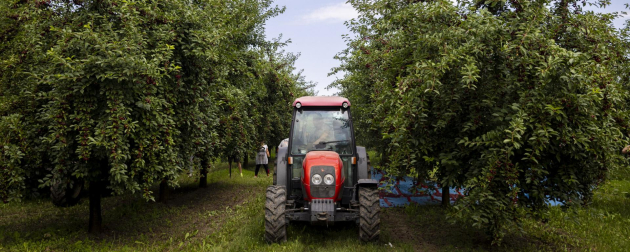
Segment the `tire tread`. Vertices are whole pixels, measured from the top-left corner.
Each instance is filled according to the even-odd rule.
[[[370,242],[377,241],[380,236],[380,206],[379,201],[378,190],[375,188],[360,187],[359,190],[359,201],[360,205],[359,214],[359,235],[360,239],[364,242]]]
[[[285,217],[286,189],[282,186],[273,185],[268,187],[266,192],[265,213],[265,240],[270,243],[278,243],[286,241],[287,234],[286,233],[286,221]]]

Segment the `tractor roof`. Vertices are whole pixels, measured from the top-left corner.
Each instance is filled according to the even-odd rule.
[[[342,106],[343,102],[347,102],[349,107],[351,105],[349,100],[347,98],[335,96],[305,96],[303,97],[298,98],[293,102],[292,106],[294,106],[299,102],[304,106]]]

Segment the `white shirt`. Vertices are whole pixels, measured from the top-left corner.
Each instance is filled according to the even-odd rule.
[[[268,159],[267,155],[268,147],[267,145],[264,145],[259,148],[259,149],[256,156],[256,164],[268,164]]]

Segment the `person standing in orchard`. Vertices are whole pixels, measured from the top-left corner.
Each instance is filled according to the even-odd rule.
[[[259,170],[260,166],[264,166],[265,170],[266,170],[267,176],[269,176],[268,159],[270,156],[269,152],[268,147],[264,142],[260,142],[260,146],[256,156],[256,162],[255,177],[257,177]]]
[[[237,163],[241,177],[243,177],[242,171],[242,167],[240,159],[240,152],[237,151],[232,154],[232,155],[228,157],[228,163],[230,171],[230,178],[231,176],[231,170],[232,164],[233,162]]]

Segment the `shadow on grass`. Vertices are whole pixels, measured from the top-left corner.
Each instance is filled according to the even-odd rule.
[[[405,244],[397,244],[393,247],[387,246],[389,239],[386,234],[382,233],[380,241],[368,243],[361,242],[358,235],[358,225],[354,222],[338,222],[333,225],[325,226],[312,225],[308,222],[290,222],[287,228],[287,241],[279,244],[268,244],[264,239],[264,218],[263,214],[256,214],[254,217],[256,225],[247,227],[245,231],[235,234],[254,238],[236,238],[228,243],[231,245],[224,245],[218,250],[235,251],[324,251],[328,252],[333,251],[383,251],[383,249],[398,251],[410,251],[412,247]]]
[[[411,205],[405,208],[398,208],[388,209],[385,220],[392,222],[388,228],[393,240],[404,242],[412,244],[416,251],[554,251],[572,249],[570,245],[557,240],[552,242],[541,238],[535,233],[522,233],[515,228],[508,231],[500,246],[492,245],[492,237],[483,230],[475,228],[469,225],[459,223],[455,224],[451,223],[447,220],[446,212],[441,206],[433,205]],[[557,232],[553,230],[545,230],[545,232]]]
[[[5,248],[31,247],[36,249],[52,249],[71,250],[78,249],[68,244],[82,243],[99,247],[105,250],[118,247],[137,246],[144,244],[158,245],[167,248],[182,239],[188,239],[189,234],[207,234],[218,230],[232,207],[244,202],[256,192],[264,192],[261,188],[272,180],[249,181],[226,178],[227,170],[220,169],[210,173],[207,188],[197,188],[198,180],[186,177],[180,180],[181,187],[169,191],[167,204],[146,201],[140,195],[124,195],[104,198],[102,203],[104,232],[98,235],[91,235],[87,233],[89,210],[89,201],[85,199],[77,206],[65,208],[58,208],[52,205],[48,199],[40,199],[7,205],[0,208],[0,247]]]
[[[305,245],[314,244],[320,244],[324,241],[344,240],[349,239],[355,240],[359,239],[358,234],[358,227],[355,222],[338,222],[333,225],[325,226],[312,225],[308,222],[291,222],[287,229],[290,240],[297,240]]]

